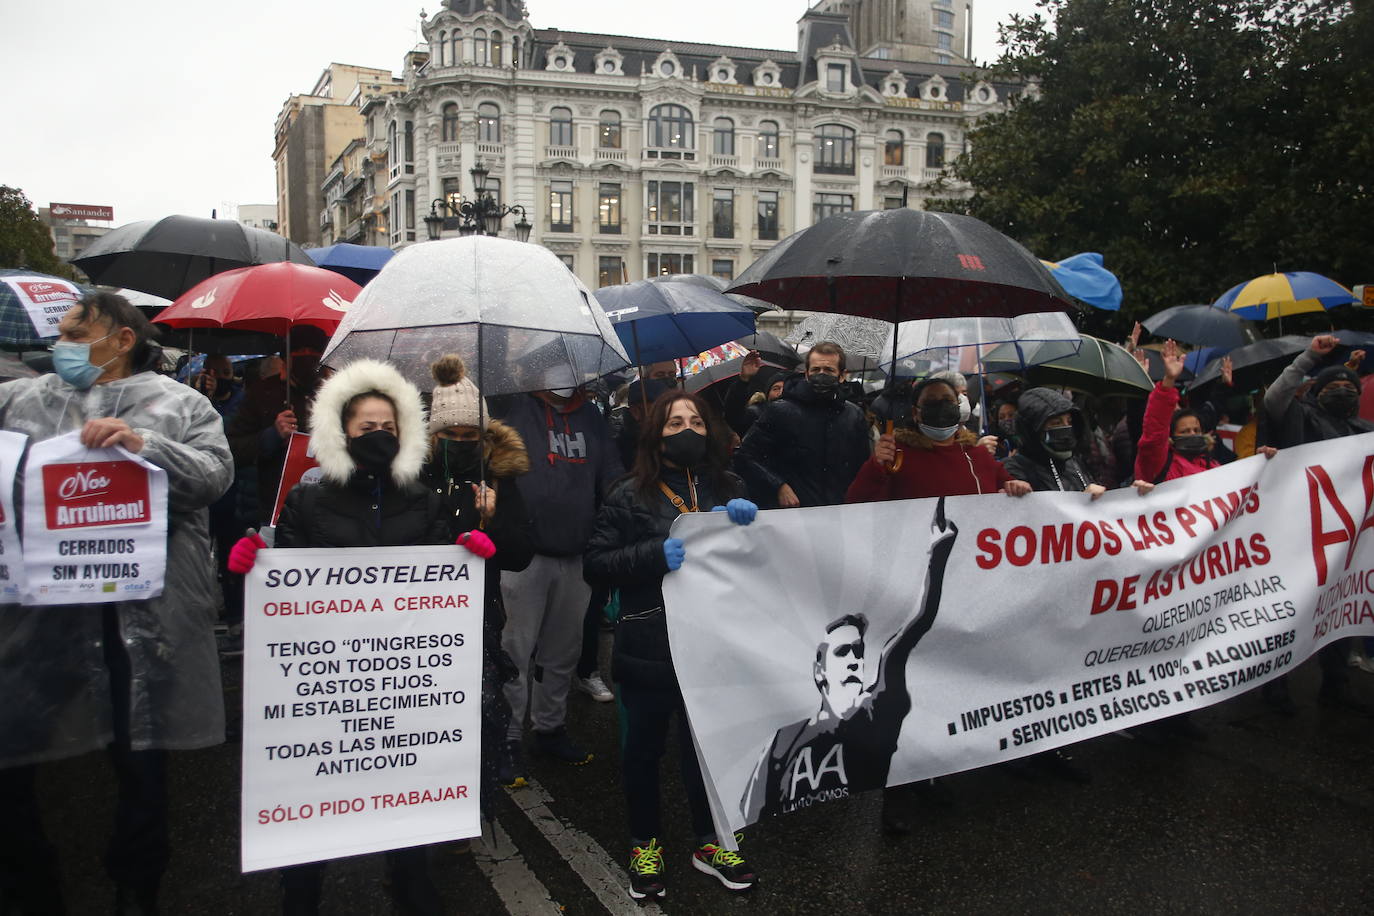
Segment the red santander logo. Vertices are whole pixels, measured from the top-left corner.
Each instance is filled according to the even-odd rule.
[[[148,471],[129,460],[48,465],[42,468],[47,528],[53,530],[147,523],[150,519]]]

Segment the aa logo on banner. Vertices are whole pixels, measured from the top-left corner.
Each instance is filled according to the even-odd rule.
[[[724,836],[761,817],[844,801],[855,793],[1010,760],[1221,702],[1286,673],[1333,638],[1374,635],[1374,433],[1279,451],[1164,484],[1146,497],[1118,489],[1093,502],[1082,493],[1035,493],[1017,500],[1001,494],[764,512],[745,530],[710,512],[678,518],[672,533],[688,542],[688,561],[663,584],[672,651],[719,832]]]
[[[165,471],[122,448],[90,449],[80,443],[78,431],[34,444],[29,451],[25,475],[23,543],[25,578],[24,603],[42,605],[144,600],[161,594],[166,569],[168,484]]]

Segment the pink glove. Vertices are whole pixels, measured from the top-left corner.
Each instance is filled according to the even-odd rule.
[[[489,537],[483,532],[479,530],[471,530],[460,535],[456,540],[456,544],[464,547],[473,554],[484,559],[490,559],[496,552],[496,547]]]
[[[259,549],[267,546],[265,542],[257,532],[251,533],[237,541],[231,549],[227,562],[228,569],[232,572],[239,574],[246,574],[250,572],[254,564]]]

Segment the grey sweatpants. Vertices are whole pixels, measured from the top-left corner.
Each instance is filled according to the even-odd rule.
[[[564,726],[570,684],[580,655],[583,624],[591,590],[582,578],[582,556],[553,557],[536,554],[527,569],[518,573],[503,573],[501,586],[507,617],[502,644],[519,669],[520,675],[503,687],[513,713],[508,732],[509,740],[521,740],[527,705],[532,729],[546,733]]]

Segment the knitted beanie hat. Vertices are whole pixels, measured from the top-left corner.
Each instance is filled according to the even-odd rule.
[[[463,360],[457,354],[448,354],[431,365],[431,372],[439,386],[433,389],[427,430],[432,435],[441,430],[453,426],[486,427],[488,418],[479,409],[480,393],[474,383],[468,378]]]

